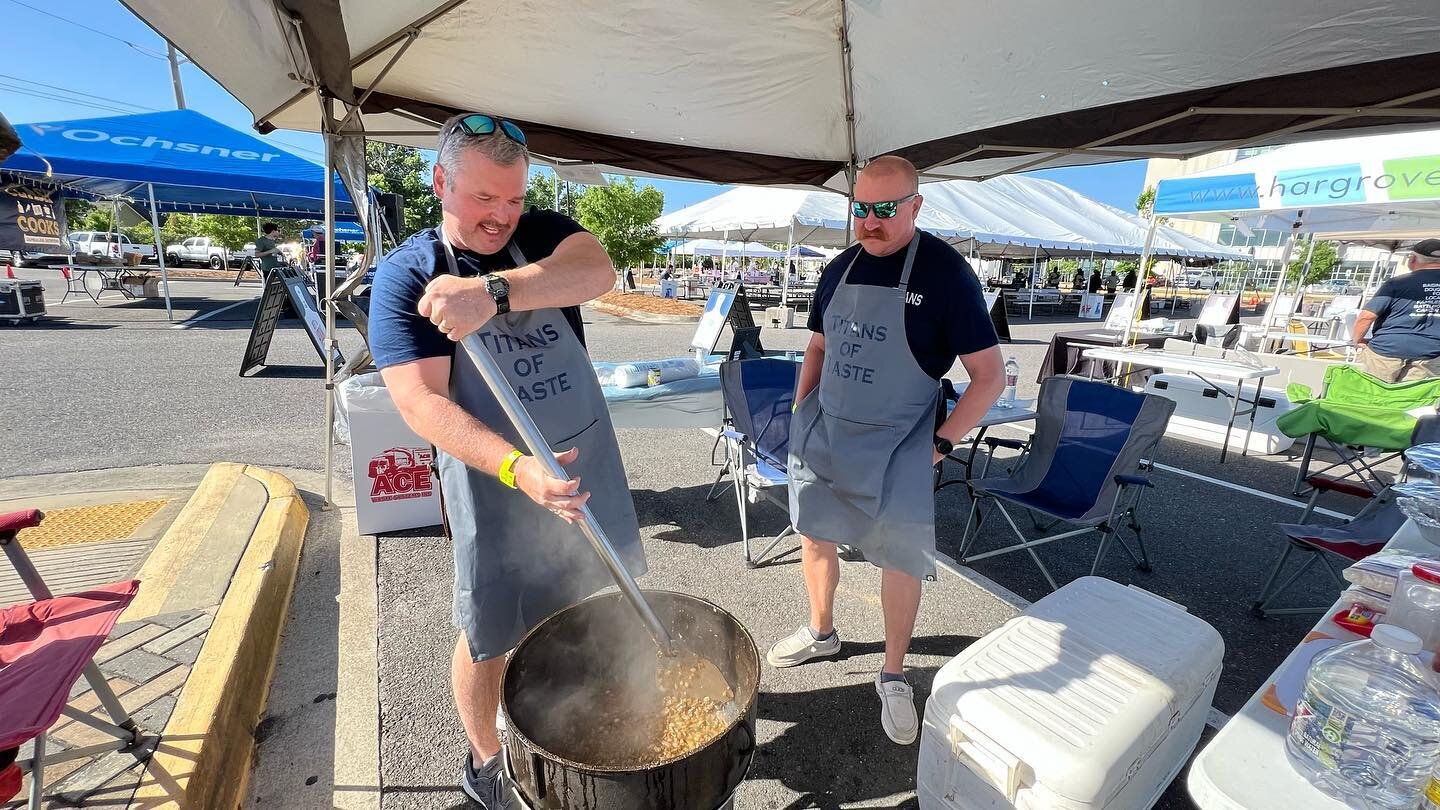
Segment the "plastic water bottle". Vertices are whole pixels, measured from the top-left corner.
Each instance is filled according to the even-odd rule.
[[[1413,810],[1418,804],[1440,751],[1440,694],[1429,680],[1418,656],[1422,642],[1413,632],[1382,623],[1374,628],[1370,639],[1340,645],[1319,654],[1311,664],[1285,745],[1290,760],[1316,787],[1353,807],[1383,810]]]
[[[1003,408],[1014,408],[1017,397],[1017,392],[1020,367],[1015,357],[1011,356],[1007,360],[1004,367],[1005,379],[1005,387],[1000,398],[996,403],[996,407]]]

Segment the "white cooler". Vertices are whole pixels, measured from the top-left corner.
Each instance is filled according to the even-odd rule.
[[[917,777],[919,805],[923,810],[1133,810],[1150,807],[1177,775],[1201,736],[1221,669],[1224,642],[1212,627],[1166,599],[1098,577],[1084,577],[1065,586],[967,648],[939,670],[925,708]]]
[[[1200,441],[1218,447],[1223,441],[1232,403],[1218,388],[1233,396],[1236,389],[1233,383],[1208,384],[1191,375],[1181,374],[1155,374],[1146,383],[1146,393],[1158,394],[1177,403],[1166,432]],[[1294,438],[1285,435],[1275,425],[1276,420],[1294,407],[1282,389],[1261,388],[1258,410],[1248,447],[1250,453],[1277,454],[1287,451],[1294,443]],[[1250,419],[1248,415],[1237,416],[1228,444],[1234,450],[1243,450]],[[1247,400],[1253,397],[1255,382],[1247,381],[1244,385],[1244,395]],[[1239,406],[1242,412],[1250,407],[1245,401]]]

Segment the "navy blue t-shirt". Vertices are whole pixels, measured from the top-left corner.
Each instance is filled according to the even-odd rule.
[[[453,355],[454,343],[426,318],[418,315],[418,303],[429,281],[438,273],[448,273],[448,266],[435,228],[418,231],[380,260],[372,289],[369,313],[369,345],[377,367],[382,368],[426,358]],[[537,261],[549,256],[564,239],[585,229],[572,219],[553,211],[533,209],[521,215],[512,239],[528,261]],[[515,268],[508,248],[495,254],[483,255],[465,250],[455,250],[459,275],[468,277]],[[561,308],[562,312],[584,345],[583,322],[579,306]]]
[[[913,356],[924,371],[937,380],[943,377],[958,357],[998,345],[998,339],[985,304],[982,287],[964,257],[938,237],[922,231],[909,283],[905,313],[907,340]],[[824,313],[852,258],[855,264],[849,275],[848,283],[894,288],[898,285],[907,250],[903,248],[887,256],[879,257],[866,253],[858,243],[832,259],[822,273],[808,321],[809,330],[823,334]]]
[[[1363,308],[1377,315],[1369,345],[1372,351],[1387,357],[1405,359],[1430,359],[1440,357],[1440,271],[1425,270],[1394,277],[1383,283]]]

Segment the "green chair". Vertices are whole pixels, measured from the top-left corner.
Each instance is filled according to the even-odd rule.
[[[1386,485],[1376,475],[1375,467],[1420,441],[1434,441],[1432,437],[1416,438],[1418,427],[1422,433],[1432,431],[1435,419],[1426,420],[1423,425],[1418,417],[1435,414],[1440,397],[1440,378],[1388,384],[1351,365],[1338,364],[1326,370],[1323,394],[1317,397],[1309,386],[1292,382],[1287,388],[1287,396],[1296,407],[1276,420],[1276,426],[1287,436],[1307,439],[1293,493],[1302,496],[1309,478],[1342,467],[1350,469],[1342,478],[1353,476],[1374,493],[1380,493]],[[1323,440],[1340,459],[1336,463],[1315,472],[1309,470],[1317,440]],[[1364,448],[1373,448],[1389,454],[1381,458],[1366,459]]]

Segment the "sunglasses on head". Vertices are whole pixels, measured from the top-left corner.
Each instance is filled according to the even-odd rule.
[[[897,215],[899,205],[918,196],[918,193],[912,193],[900,199],[888,201],[868,202],[852,201],[852,213],[856,219],[865,219],[872,210],[876,217],[882,219],[892,218]]]
[[[509,120],[484,114],[475,113],[464,116],[457,123],[455,129],[472,136],[484,136],[493,134],[498,130],[505,136],[513,141],[522,145],[526,145],[526,137],[524,133],[516,124]]]

